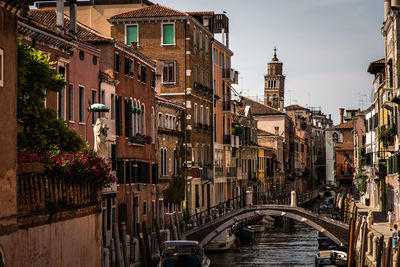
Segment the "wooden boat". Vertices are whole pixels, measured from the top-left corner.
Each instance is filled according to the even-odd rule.
[[[327,250],[323,251],[320,251],[317,256],[315,261],[315,265],[316,267],[333,265],[336,266],[347,266],[347,253],[342,251],[334,250]]]
[[[265,231],[265,226],[264,224],[261,224],[257,225],[249,225],[248,227],[253,230],[254,230],[255,233],[261,233]]]
[[[234,241],[235,243],[236,236],[233,234],[231,229],[226,229],[206,245],[204,249],[207,251],[225,251],[231,249],[234,245]]]
[[[241,227],[237,233],[238,238],[239,237],[242,242],[248,242],[253,240],[254,238],[254,230],[248,227]]]
[[[159,267],[177,267],[181,266],[202,267],[210,267],[211,262],[207,256],[205,255],[204,250],[201,245],[198,241],[186,240],[176,240],[172,241],[165,241],[163,244],[164,249],[162,252],[158,266]]]

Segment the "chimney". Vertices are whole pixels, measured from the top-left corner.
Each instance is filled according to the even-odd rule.
[[[390,3],[391,0],[384,0],[384,21],[388,20],[387,19],[387,16],[390,10],[391,5],[391,1]]]
[[[77,5],[75,0],[70,2],[70,33],[71,37],[75,40],[77,39],[77,16],[76,9]]]
[[[344,120],[344,108],[339,108],[340,118],[340,124],[343,124]]]
[[[279,136],[279,126],[276,126],[275,129],[275,135]]]
[[[137,50],[138,44],[138,42],[131,42],[131,47],[136,50]]]
[[[57,0],[56,5],[56,15],[57,13],[56,26],[57,30],[61,33],[64,33],[64,0]]]
[[[329,114],[329,120],[331,120],[331,114]]]

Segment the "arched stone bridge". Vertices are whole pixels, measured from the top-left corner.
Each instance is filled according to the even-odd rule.
[[[322,232],[340,246],[348,246],[348,233],[349,229],[348,225],[332,219],[324,217],[320,215],[299,207],[293,207],[286,205],[253,205],[241,208],[226,214],[212,221],[196,227],[183,233],[183,236],[188,240],[197,240],[204,246],[216,237],[216,236],[227,228],[246,219],[261,215],[278,216],[282,216],[303,222],[315,229]]]

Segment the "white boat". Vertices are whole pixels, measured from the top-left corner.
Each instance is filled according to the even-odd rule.
[[[230,249],[234,247],[234,244],[236,237],[232,232],[231,229],[226,229],[204,247],[206,251],[225,251]]]
[[[265,226],[264,224],[261,224],[257,225],[250,225],[248,226],[249,228],[254,230],[255,233],[260,233],[265,231]]]
[[[323,251],[319,251],[317,258],[316,256],[315,265],[316,267],[333,265],[334,266],[347,266],[347,253],[342,251],[332,250],[327,250]]]
[[[181,266],[202,267],[210,267],[211,263],[210,259],[205,255],[203,247],[201,245],[198,241],[186,240],[175,240],[173,241],[165,241],[163,244],[164,249],[163,249],[158,267],[177,267]]]

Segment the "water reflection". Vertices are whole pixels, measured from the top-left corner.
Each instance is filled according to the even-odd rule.
[[[296,221],[290,220],[282,226],[274,229],[268,229],[265,233],[257,234],[255,240],[252,244],[242,245],[239,252],[232,251],[224,253],[207,254],[212,262],[211,267],[250,266],[286,266],[290,267],[303,266],[315,266],[315,257],[318,251],[317,232],[313,229],[306,225]]]

